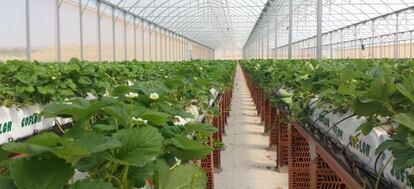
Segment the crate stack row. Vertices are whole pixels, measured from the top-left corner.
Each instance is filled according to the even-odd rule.
[[[261,122],[264,127],[264,133],[269,135],[269,147],[276,150],[277,155],[276,166],[278,169],[288,165],[289,183],[289,188],[294,189],[307,189],[326,188],[333,189],[356,188],[363,188],[361,184],[341,162],[317,140],[313,135],[302,126],[302,123],[292,122],[290,119],[290,115],[287,107],[278,105],[273,103],[269,100],[272,94],[266,93],[263,89],[258,86],[249,73],[242,69],[251,95],[256,106],[257,112],[261,119]]]
[[[211,118],[208,122],[209,122],[219,131],[215,133],[210,137],[209,144],[210,146],[214,147],[214,151],[205,158],[201,160],[201,164],[205,171],[208,177],[207,189],[214,189],[214,172],[219,172],[222,170],[221,165],[221,149],[219,147],[215,146],[213,141],[216,141],[222,143],[223,136],[225,132],[225,127],[227,124],[228,116],[229,118],[230,107],[232,96],[232,88],[222,93],[218,96],[218,100],[216,101],[215,106],[219,108],[220,114]],[[234,84],[234,79],[233,82]]]

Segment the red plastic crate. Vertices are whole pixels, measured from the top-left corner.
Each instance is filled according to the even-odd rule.
[[[213,157],[213,153],[210,153],[207,157],[201,160],[201,165],[202,167],[205,171],[208,178],[208,180],[207,184],[206,189],[214,189],[214,175],[213,171],[214,171]],[[211,138],[209,141],[209,145],[211,146]]]
[[[310,158],[309,147],[308,143],[304,137],[294,128],[296,127],[290,127],[289,133],[289,158],[288,162],[289,166],[289,188],[296,189],[301,188],[305,189],[310,188],[310,178],[311,174],[310,169]]]
[[[336,174],[323,159],[319,156],[318,155],[317,175],[317,188],[320,189],[345,189],[349,188],[347,186]]]
[[[278,137],[277,158],[277,167],[279,168],[283,166],[288,165],[288,149],[289,145],[288,138],[288,126],[287,121],[285,116],[281,113],[280,115],[280,119],[278,119],[278,124],[277,131]]]
[[[277,108],[276,108],[272,106],[271,109],[272,109],[271,114],[271,122],[269,138],[269,146],[272,147],[276,146],[278,143],[278,135],[277,131],[278,123],[278,115]]]

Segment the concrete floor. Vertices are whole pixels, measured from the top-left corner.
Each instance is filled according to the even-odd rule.
[[[279,173],[275,171],[276,162],[276,151],[268,151],[268,136],[263,135],[264,128],[260,123],[260,119],[257,115],[255,107],[248,89],[243,75],[239,66],[237,67],[236,81],[228,124],[226,128],[226,132],[227,136],[224,136],[223,141],[226,147],[222,154],[221,161],[223,172],[215,174],[215,189],[288,189],[288,176],[287,172]]]

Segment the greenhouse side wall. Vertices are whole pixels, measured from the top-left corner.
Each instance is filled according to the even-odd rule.
[[[196,59],[214,59],[214,50],[154,24],[109,4],[95,0],[86,1],[60,0],[17,0],[12,2],[6,1],[0,1],[0,11],[5,12],[11,16],[0,18],[0,22],[8,26],[0,28],[0,62],[12,59],[29,60],[35,60],[44,62],[67,61],[74,56],[82,60],[99,61],[121,61],[126,60],[161,61],[174,61]]]

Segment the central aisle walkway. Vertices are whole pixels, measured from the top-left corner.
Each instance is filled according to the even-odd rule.
[[[223,141],[226,147],[225,151],[222,151],[221,161],[223,172],[215,174],[215,189],[288,189],[288,173],[279,173],[275,171],[276,152],[268,150],[268,136],[263,136],[264,127],[260,125],[260,119],[257,115],[256,110],[240,67],[238,65],[236,76],[236,82],[233,94],[233,98],[230,115],[226,129],[227,136],[224,136]]]

